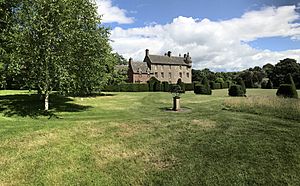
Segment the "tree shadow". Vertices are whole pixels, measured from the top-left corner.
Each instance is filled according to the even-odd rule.
[[[58,112],[79,112],[84,111],[92,107],[88,106],[84,106],[72,103],[73,99],[59,95],[55,94],[50,94],[49,105],[50,110],[47,112],[44,111],[44,104],[43,100],[40,100],[40,96],[37,94],[18,94],[16,95],[0,95],[0,110],[5,116],[9,117],[16,116],[36,118],[39,116],[49,116],[49,119],[53,117],[58,118],[56,114]]]
[[[94,93],[86,95],[72,95],[72,94],[69,96],[76,97],[81,97],[79,98],[83,97],[81,98],[92,97],[101,97],[110,96],[108,97],[112,96],[116,96],[118,94],[106,93],[100,92],[102,93]]]

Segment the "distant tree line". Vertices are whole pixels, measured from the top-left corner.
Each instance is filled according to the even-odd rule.
[[[227,82],[232,84],[243,80],[245,84],[246,88],[258,88],[263,87],[261,88],[271,87],[278,88],[280,85],[285,83],[288,74],[290,74],[294,81],[297,88],[300,89],[300,65],[295,59],[285,58],[287,59],[280,60],[277,64],[273,65],[269,63],[262,67],[256,66],[254,68],[250,68],[243,71],[237,72],[213,72],[206,68],[202,70],[192,70],[192,81],[202,82],[206,78],[209,82],[222,83]]]

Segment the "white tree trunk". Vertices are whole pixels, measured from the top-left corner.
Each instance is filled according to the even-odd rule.
[[[49,93],[45,93],[45,111],[48,111],[49,109]]]

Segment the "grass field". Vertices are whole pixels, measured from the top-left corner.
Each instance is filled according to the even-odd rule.
[[[181,99],[181,105],[191,111],[179,113],[165,112],[171,105],[172,98],[170,93],[114,93],[101,96],[84,98],[66,98],[55,95],[50,96],[51,115],[47,116],[41,111],[43,105],[38,104],[40,98],[25,91],[0,91],[0,185],[181,185],[300,185],[300,100],[279,99],[274,96],[276,90],[247,89],[248,98],[229,98],[226,90],[214,90],[212,96],[195,95],[191,93],[184,94]]]

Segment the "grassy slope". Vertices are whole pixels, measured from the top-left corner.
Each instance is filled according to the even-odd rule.
[[[241,112],[235,112],[224,109],[223,101],[227,98],[227,90],[214,91],[213,96],[196,96],[190,93],[183,95],[181,101],[183,106],[193,111],[185,113],[174,113],[164,112],[165,108],[171,107],[171,95],[167,93],[118,93],[113,96],[65,99],[52,96],[52,108],[57,117],[49,117],[39,116],[40,112],[33,112],[29,109],[39,109],[34,104],[37,99],[24,92],[22,97],[8,97],[4,95],[19,93],[14,91],[0,91],[0,145],[0,185],[39,184],[123,185],[193,185],[197,184],[222,185],[274,184],[279,185],[285,184],[300,185],[300,130],[299,121],[282,119],[275,116],[253,114]],[[275,95],[275,90],[247,90],[247,95]],[[20,106],[23,102],[27,106]]]

